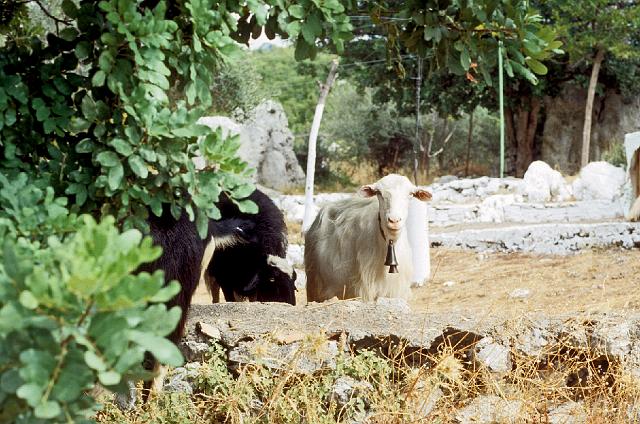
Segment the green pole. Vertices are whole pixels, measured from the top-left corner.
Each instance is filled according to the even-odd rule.
[[[503,56],[502,52],[503,44],[501,39],[499,42],[499,56],[498,60],[499,64],[499,97],[500,119],[500,178],[504,178],[505,140],[504,112],[503,84]]]

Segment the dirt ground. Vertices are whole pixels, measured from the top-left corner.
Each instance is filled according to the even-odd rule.
[[[423,287],[414,289],[410,307],[415,311],[454,313],[470,316],[481,314],[492,316],[498,315],[508,318],[518,316],[525,312],[543,312],[550,315],[571,313],[584,314],[609,311],[640,310],[640,250],[627,251],[618,249],[591,251],[569,256],[546,256],[522,254],[492,254],[437,248],[431,248],[432,280]],[[212,302],[204,287],[199,287],[194,299],[195,304],[206,304]],[[306,304],[306,293],[302,290],[297,293],[298,304]]]

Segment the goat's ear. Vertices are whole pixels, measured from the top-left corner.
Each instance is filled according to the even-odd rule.
[[[432,194],[431,193],[427,191],[422,189],[416,188],[412,193],[413,197],[421,201],[427,201],[431,199],[432,198]]]
[[[363,197],[371,197],[376,196],[379,192],[379,190],[373,185],[364,185],[359,189],[358,194]]]

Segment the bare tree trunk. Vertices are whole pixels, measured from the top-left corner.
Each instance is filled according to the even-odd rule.
[[[593,61],[593,65],[588,89],[586,105],[582,140],[581,167],[587,166],[589,160],[590,142],[592,122],[592,115],[594,98],[600,69],[605,53],[604,48],[599,48]]]
[[[429,138],[426,149],[423,153],[425,174],[425,179],[428,181],[430,175],[431,155],[431,150],[433,146],[435,135],[437,120],[436,115],[432,113],[432,122],[431,129],[429,134]]]
[[[529,111],[520,106],[517,111],[518,117],[518,123],[519,127],[516,132],[517,136],[517,148],[516,173],[519,177],[523,176],[526,171],[533,160],[533,152],[538,119],[541,103],[539,98],[533,97],[530,101],[530,107]]]
[[[515,175],[516,171],[517,149],[517,140],[514,122],[514,111],[509,107],[505,107],[505,125],[507,146],[506,147],[506,154],[505,175]]]
[[[467,143],[466,156],[465,173],[465,177],[469,176],[470,151],[471,141],[472,141],[473,125],[474,112],[473,109],[470,113],[469,120],[469,125]]]
[[[325,103],[329,91],[335,80],[338,64],[338,60],[333,60],[325,85],[321,85],[321,89],[310,132],[308,147],[307,169],[305,189],[305,211],[303,221],[303,231],[307,230],[311,224],[311,220],[313,215],[313,202],[314,180],[316,152],[316,143]]]

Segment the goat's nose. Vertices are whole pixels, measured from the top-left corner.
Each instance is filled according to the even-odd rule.
[[[399,217],[389,216],[388,218],[388,222],[394,224],[396,224],[400,222],[401,220],[401,218]]]

